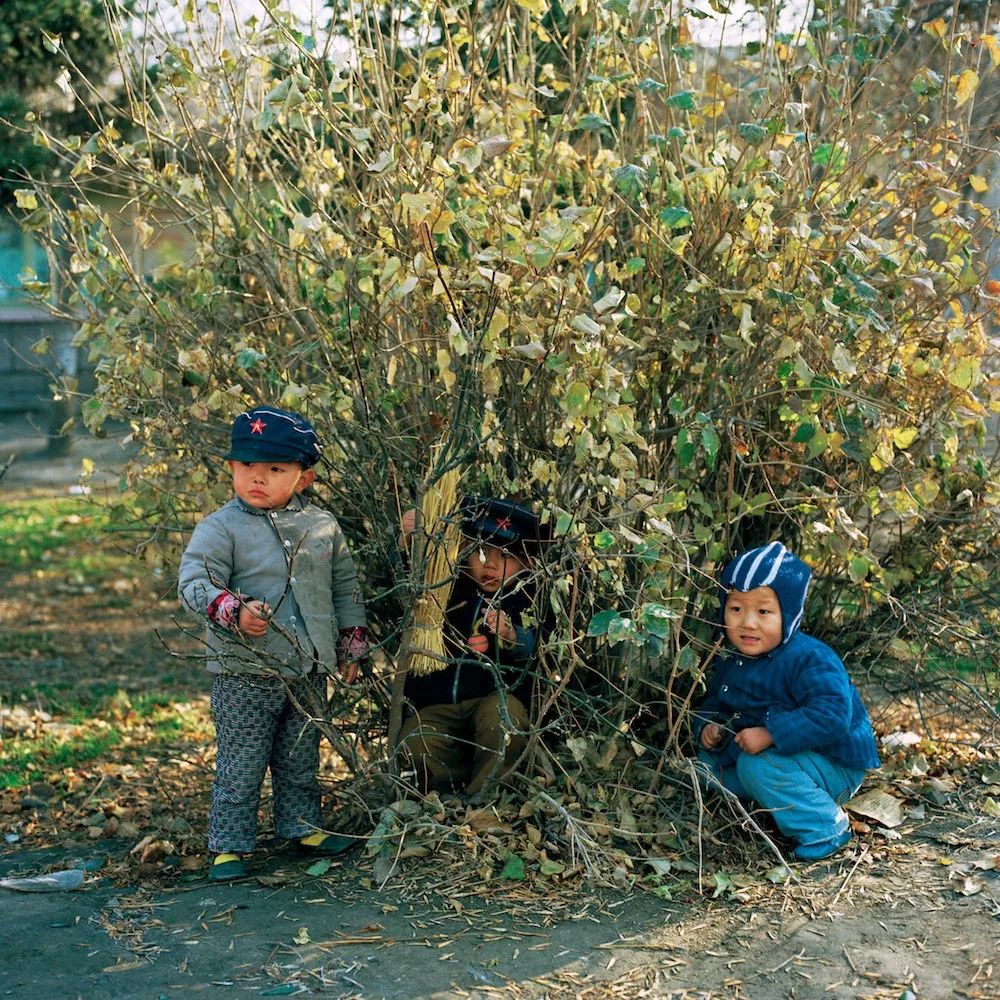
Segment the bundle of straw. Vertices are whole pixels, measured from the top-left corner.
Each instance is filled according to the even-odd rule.
[[[461,530],[457,512],[457,489],[461,470],[456,467],[447,471],[428,487],[422,499],[419,523],[425,536],[423,590],[416,602],[409,637],[410,656],[408,670],[415,675],[425,675],[447,667],[443,627],[457,560],[461,545]]]

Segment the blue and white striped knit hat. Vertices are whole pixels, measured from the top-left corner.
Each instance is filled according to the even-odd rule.
[[[766,585],[775,591],[782,614],[783,645],[799,627],[803,616],[805,601],[811,577],[811,570],[806,564],[787,549],[782,543],[776,541],[741,553],[727,564],[722,573],[720,604],[720,623],[722,622],[726,596],[731,591],[745,592]]]

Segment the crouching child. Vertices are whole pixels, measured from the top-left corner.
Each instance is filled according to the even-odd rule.
[[[465,540],[461,564],[445,611],[444,640],[447,663],[441,670],[419,676],[407,675],[404,691],[409,713],[400,731],[399,745],[416,770],[421,789],[478,795],[488,781],[506,774],[525,748],[534,669],[541,638],[536,606],[536,588],[532,565],[540,533],[539,519],[530,508],[507,499],[466,497],[461,504],[462,530]],[[403,514],[401,541],[405,546],[415,527],[415,511]]]
[[[812,571],[778,541],[737,555],[722,573],[720,618],[729,649],[716,663],[705,697],[695,710],[699,756],[726,789],[769,810],[779,830],[795,843],[794,856],[801,860],[819,860],[838,852],[853,836],[843,805],[860,787],[866,770],[880,765],[870,718],[838,655],[827,645],[799,630]]]

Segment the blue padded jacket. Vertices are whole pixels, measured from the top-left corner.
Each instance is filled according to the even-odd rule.
[[[730,649],[715,665],[706,695],[694,711],[696,739],[709,721],[724,724],[723,743],[718,749],[721,765],[734,762],[740,750],[730,738],[733,732],[761,725],[770,731],[776,752],[788,755],[813,750],[842,766],[861,769],[876,768],[880,764],[870,717],[839,656],[828,645],[798,630],[811,575],[809,568],[777,541],[739,555],[723,569],[721,602],[729,591],[745,592],[764,585],[774,589],[782,612],[783,640],[775,649],[755,658]]]

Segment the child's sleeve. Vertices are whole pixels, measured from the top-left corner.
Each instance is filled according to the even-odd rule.
[[[802,703],[793,709],[770,708],[766,714],[764,724],[771,735],[777,752],[787,755],[806,751],[829,744],[847,735],[851,720],[851,688],[846,669],[833,651],[828,649],[828,656],[815,652],[800,665],[792,680],[793,687],[799,694]]]
[[[238,623],[240,597],[227,589],[233,568],[234,545],[231,536],[214,519],[208,518],[198,524],[181,559],[178,576],[178,596],[185,609],[200,617],[206,617],[220,626],[234,629]]]
[[[342,631],[366,626],[366,613],[355,564],[340,525],[335,523],[334,530],[332,564],[332,600],[338,628]]]
[[[722,713],[718,698],[722,670],[718,666],[713,671],[709,679],[706,694],[691,708],[691,728],[696,743],[700,741],[701,732],[709,722],[719,722],[722,718]]]

